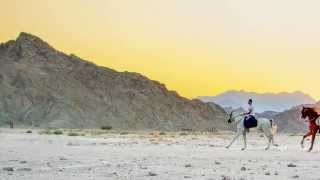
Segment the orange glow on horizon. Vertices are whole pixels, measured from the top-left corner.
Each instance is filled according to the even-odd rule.
[[[94,62],[99,65],[108,67],[121,71],[129,71],[138,72],[166,84],[169,89],[175,90],[181,94],[190,98],[205,95],[215,95],[224,91],[232,89],[260,92],[303,91],[318,99],[320,98],[320,85],[316,84],[320,65],[320,26],[317,22],[320,17],[319,1],[312,1],[304,2],[297,0],[287,0],[253,1],[249,0],[233,1],[204,0],[200,2],[195,0],[165,0],[161,1],[145,0],[132,1],[126,0],[121,1],[113,0],[54,0],[1,0],[0,13],[1,21],[0,42],[4,42],[10,39],[15,39],[20,32],[24,31],[38,36],[45,40],[57,49],[69,54],[73,53],[80,57]]]

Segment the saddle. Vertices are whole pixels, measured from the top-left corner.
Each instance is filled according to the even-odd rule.
[[[244,123],[244,127],[248,129],[251,128],[257,127],[257,119],[253,116],[247,116],[246,118],[245,116]]]

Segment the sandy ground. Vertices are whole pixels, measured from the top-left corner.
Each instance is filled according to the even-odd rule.
[[[41,135],[35,130],[30,134],[26,134],[24,130],[16,130],[0,129],[0,180],[18,180],[22,179],[35,180],[69,180],[90,179],[94,180],[119,179],[202,179],[206,180],[213,179],[312,179],[320,179],[320,156],[319,147],[316,142],[314,152],[308,153],[299,146],[300,136],[280,135],[276,137],[279,147],[272,147],[269,151],[265,151],[266,139],[253,131],[248,137],[248,147],[247,151],[241,151],[242,143],[241,137],[229,151],[223,147],[232,139],[232,133],[212,134],[201,135],[197,134],[183,135],[166,133],[166,135],[150,134],[150,132],[122,135],[114,133],[95,136],[81,136],[73,137],[65,135]],[[291,163],[294,167],[287,167]],[[305,144],[309,146],[309,140]]]

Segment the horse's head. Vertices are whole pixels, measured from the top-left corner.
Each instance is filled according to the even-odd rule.
[[[227,121],[229,124],[232,123],[233,119],[232,121],[233,117],[233,110],[229,115],[228,121]]]
[[[229,113],[229,118],[227,122],[230,124],[234,121],[235,114],[234,111],[231,111],[230,115]]]
[[[307,108],[303,106],[302,110],[301,111],[301,118],[305,119],[307,116],[308,112],[308,108]]]
[[[319,116],[319,115],[314,108],[310,107],[303,107],[301,111],[301,118],[306,119],[308,116],[309,120],[314,120],[318,118]]]

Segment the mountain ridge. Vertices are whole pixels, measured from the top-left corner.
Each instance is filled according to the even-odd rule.
[[[312,104],[316,102],[311,96],[300,91],[296,91],[291,93],[287,92],[273,93],[262,93],[242,91],[231,90],[220,94],[216,96],[203,96],[197,97],[204,102],[213,102],[218,104],[224,107],[228,107],[237,108],[241,107],[245,108],[248,99],[251,98],[254,100],[254,104],[257,112],[272,111],[281,112],[289,109],[294,106],[302,104]]]
[[[184,128],[197,130],[216,129],[228,129],[225,120],[226,112],[221,108],[217,108],[197,100],[190,100],[181,96],[177,92],[168,90],[164,84],[150,79],[138,73],[126,72],[121,72],[105,67],[98,66],[91,62],[83,60],[75,55],[67,55],[55,49],[40,38],[31,34],[22,32],[17,39],[0,44],[0,95],[0,124],[5,125],[12,119],[17,125],[47,127],[80,128],[94,128],[109,125],[115,128],[139,130],[151,129],[166,130],[176,130]]]

